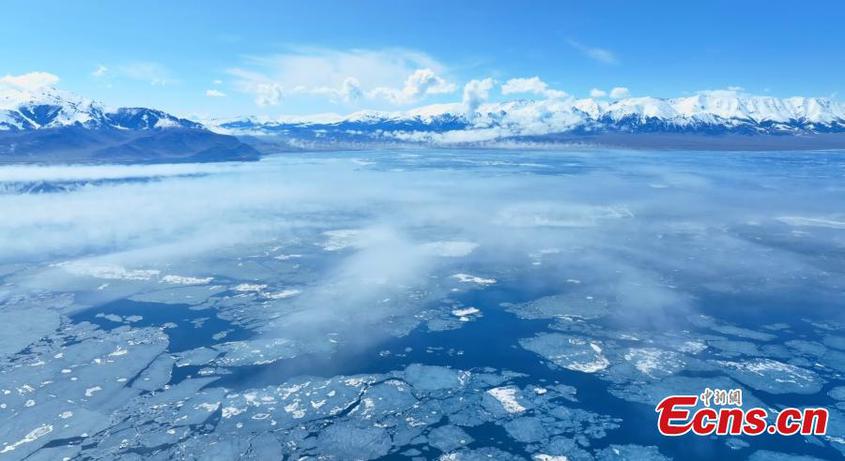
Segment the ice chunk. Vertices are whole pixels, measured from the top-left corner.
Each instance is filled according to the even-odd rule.
[[[584,338],[555,333],[543,333],[531,338],[519,340],[521,347],[542,356],[556,365],[574,371],[589,373],[595,373],[608,367],[610,363],[603,353],[602,346],[600,342]]]
[[[542,421],[536,417],[519,417],[504,423],[503,426],[510,436],[517,441],[523,443],[528,443],[541,442],[548,438],[548,433]]]
[[[428,444],[444,452],[450,452],[467,445],[475,441],[472,437],[459,427],[452,425],[444,425],[431,430],[428,435]]]
[[[462,283],[471,283],[480,285],[484,286],[496,284],[496,279],[490,278],[484,278],[468,274],[462,273],[458,273],[451,276],[453,278]]]
[[[245,283],[241,283],[233,288],[233,290],[239,292],[243,293],[256,292],[260,292],[268,286],[265,284]]]
[[[718,361],[728,375],[752,388],[774,394],[794,393],[805,394],[812,394],[820,391],[824,382],[815,372],[771,359],[756,359],[745,361]]]
[[[317,438],[318,452],[324,456],[336,459],[347,459],[366,460],[378,458],[387,455],[391,447],[391,440],[384,428],[360,425],[353,421],[342,421],[331,425],[321,431]]]
[[[141,302],[151,302],[163,304],[181,304],[198,305],[207,301],[212,297],[227,290],[225,287],[214,285],[181,285],[170,285],[162,289],[158,289],[134,294],[128,299]]]
[[[501,461],[524,461],[524,458],[494,447],[485,447],[474,449],[466,449],[443,455],[437,461],[488,461],[492,460]]]
[[[734,389],[739,387],[735,381],[724,376],[712,377],[690,377],[674,375],[662,379],[644,383],[637,381],[628,382],[623,385],[618,385],[608,388],[611,394],[621,399],[653,406],[657,404],[668,395],[699,395],[705,388]],[[758,399],[750,391],[743,389],[743,405],[748,408],[760,406],[768,409],[768,406]]]
[[[569,461],[569,458],[563,455],[551,455],[540,453],[536,454],[532,457],[533,461]]]
[[[478,316],[481,311],[474,307],[469,307],[465,308],[461,308],[452,310],[451,314],[459,318],[459,320],[465,322],[470,320],[470,316]]]
[[[462,385],[461,375],[458,372],[445,367],[416,364],[411,364],[404,370],[404,379],[417,390],[426,392],[453,389]]]
[[[37,427],[28,433],[21,439],[12,443],[7,444],[3,446],[2,450],[0,450],[0,454],[3,454],[14,451],[21,445],[33,442],[53,431],[53,425],[45,424]]]
[[[748,461],[822,461],[822,459],[817,457],[784,453],[767,450],[757,450],[748,457]]]
[[[841,401],[845,401],[845,386],[837,386],[829,390],[828,395],[835,400]]]
[[[173,356],[177,359],[176,366],[178,367],[191,366],[201,366],[210,363],[220,355],[220,351],[205,347],[201,347],[190,350],[181,352]]]
[[[724,339],[714,339],[708,341],[708,344],[714,348],[722,351],[722,356],[731,357],[744,356],[742,355],[753,356],[758,356],[763,355],[757,345],[749,341],[744,341]]]
[[[517,401],[517,397],[518,389],[514,387],[510,386],[508,387],[501,387],[490,389],[486,392],[497,400],[502,406],[507,413],[519,413],[523,412],[527,409]]]
[[[832,348],[843,350],[845,350],[845,337],[841,336],[830,335],[826,335],[823,339],[824,344]]]
[[[215,362],[222,366],[239,366],[268,364],[284,359],[296,357],[300,352],[299,347],[294,341],[283,338],[267,338],[248,341],[238,341],[219,344],[213,347],[224,355]]]
[[[693,324],[702,328],[707,328],[720,333],[733,336],[760,341],[770,341],[778,337],[770,333],[760,332],[746,328],[740,327],[723,322],[706,315],[698,315],[690,317],[690,320]]]
[[[596,319],[608,315],[608,304],[606,300],[591,296],[586,296],[581,290],[571,293],[553,295],[540,298],[525,303],[509,305],[507,310],[524,319],[561,318]]]
[[[163,283],[167,283],[181,285],[205,285],[209,283],[213,280],[213,277],[197,277],[174,275],[165,275],[159,280]]]
[[[166,354],[160,354],[132,383],[132,387],[142,390],[149,391],[157,390],[163,388],[171,379],[171,373],[175,361],[172,357]]]
[[[19,351],[34,342],[54,331],[59,327],[60,317],[58,313],[52,310],[38,307],[29,307],[25,309],[0,311],[0,356],[11,354]]]
[[[651,446],[629,445],[610,445],[610,446],[597,452],[596,457],[597,461],[625,460],[636,461],[670,461],[670,458],[661,454],[657,447]]]
[[[631,362],[638,371],[651,378],[660,378],[674,374],[683,368],[685,364],[681,355],[674,352],[655,348],[630,348],[625,352],[623,356],[626,361]]]

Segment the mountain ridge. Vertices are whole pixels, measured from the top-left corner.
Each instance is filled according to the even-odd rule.
[[[635,97],[616,100],[563,98],[535,100],[526,99],[482,104],[477,110],[469,111],[460,103],[426,106],[406,111],[360,111],[344,116],[333,114],[298,118],[289,116],[274,120],[251,118],[206,121],[206,126],[217,132],[239,135],[266,136],[280,135],[309,140],[374,140],[443,144],[455,144],[562,135],[594,135],[612,133],[624,133],[720,135],[807,135],[845,132],[845,106],[829,98],[752,96],[732,91],[711,91],[678,98]]]
[[[505,145],[515,142],[530,145],[548,144],[597,145],[638,148],[675,146],[725,149],[731,146],[769,148],[845,148],[845,105],[829,98],[756,96],[729,90],[708,91],[676,98],[636,97],[619,99],[558,97],[543,99],[523,99],[483,103],[470,110],[462,103],[433,104],[401,111],[360,110],[347,115],[327,114],[277,117],[243,117],[197,121],[178,117],[160,110],[142,107],[106,108],[102,103],[50,87],[34,90],[0,89],[0,162],[38,161],[133,162],[255,160],[265,151],[416,145],[467,147]]]
[[[161,110],[139,107],[106,109],[101,103],[67,92],[48,87],[34,90],[3,88],[0,92],[0,162],[9,163],[31,162],[144,163],[243,160],[257,160],[261,155],[256,149],[229,135],[212,132],[200,123],[177,117]]]

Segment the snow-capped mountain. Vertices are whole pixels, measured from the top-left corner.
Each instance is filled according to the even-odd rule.
[[[118,129],[141,130],[176,128],[203,129],[202,125],[158,110],[143,108],[121,108],[110,111],[106,110],[103,105],[95,101],[78,96],[72,93],[49,87],[44,87],[36,90],[6,89],[0,90],[0,131],[15,131],[71,127],[78,127],[92,129],[102,129],[111,128]]]
[[[162,111],[148,108],[121,108],[109,110],[99,103],[56,88],[44,87],[36,90],[26,90],[15,88],[0,88],[0,162],[161,162],[254,160],[259,158],[259,153],[254,148],[239,141],[236,137],[212,132],[199,123],[177,117]]]
[[[753,96],[733,91],[704,91],[691,96],[675,98],[638,97],[616,100],[563,98],[539,100],[521,100],[483,104],[475,111],[469,113],[462,104],[440,104],[402,112],[361,111],[346,116],[328,115],[297,118],[285,117],[277,120],[245,119],[211,121],[207,125],[213,130],[230,134],[275,135],[304,140],[373,141],[377,140],[434,143],[461,143],[510,139],[545,137],[556,135],[590,135],[614,133],[684,134],[715,135],[723,134],[802,135],[845,132],[845,105],[826,98]]]
[[[251,160],[261,157],[258,150],[315,149],[381,145],[489,145],[499,143],[582,143],[628,147],[743,148],[754,144],[767,148],[845,148],[845,105],[827,98],[753,96],[733,91],[710,91],[677,98],[638,97],[615,100],[560,97],[538,100],[518,100],[484,103],[470,111],[461,103],[431,105],[404,111],[360,111],[348,115],[326,114],[272,118],[254,117],[208,121],[202,124],[147,107],[108,109],[98,102],[52,88],[29,90],[0,88],[0,161],[95,162],[157,162]]]

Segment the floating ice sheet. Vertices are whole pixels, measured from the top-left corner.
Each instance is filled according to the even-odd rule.
[[[541,356],[555,365],[574,371],[589,373],[596,373],[608,367],[610,363],[603,353],[602,344],[598,341],[587,338],[571,336],[557,333],[544,333],[534,337],[520,340],[520,346]]]

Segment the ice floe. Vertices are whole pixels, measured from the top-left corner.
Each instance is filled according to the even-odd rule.
[[[213,279],[213,277],[196,277],[175,275],[169,274],[171,275],[165,275],[161,278],[161,282],[166,283],[181,285],[204,285],[210,283]]]
[[[509,413],[519,413],[523,412],[527,409],[519,403],[517,399],[517,389],[513,387],[501,387],[499,388],[494,388],[487,391],[488,394],[492,396],[501,403],[502,407]]]
[[[788,393],[811,394],[819,393],[825,381],[811,370],[770,359],[763,358],[738,362],[734,361],[719,361],[718,364],[723,367],[728,375],[754,389],[776,394]]]
[[[479,285],[484,286],[496,284],[497,280],[492,278],[485,278],[463,273],[458,273],[453,275],[452,274],[452,278],[462,283],[470,283]]]
[[[460,321],[466,322],[471,320],[471,318],[479,316],[481,312],[480,310],[474,307],[466,307],[462,308],[454,309],[451,311],[452,315],[458,317]]]
[[[604,356],[602,347],[599,342],[586,338],[570,336],[558,333],[543,333],[530,338],[520,340],[520,346],[541,356],[555,365],[574,371],[589,373],[595,373],[606,369],[610,364],[609,360]]]

